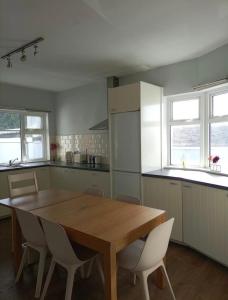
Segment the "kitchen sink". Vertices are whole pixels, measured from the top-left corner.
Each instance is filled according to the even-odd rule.
[[[16,168],[22,167],[27,165],[26,164],[20,163],[16,163],[12,165],[8,164],[0,164],[0,168],[13,168],[11,169]]]

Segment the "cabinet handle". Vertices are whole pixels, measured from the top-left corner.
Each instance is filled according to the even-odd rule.
[[[178,183],[173,182],[169,182],[170,185],[178,185]]]
[[[192,188],[192,186],[187,185],[183,185],[184,188]]]

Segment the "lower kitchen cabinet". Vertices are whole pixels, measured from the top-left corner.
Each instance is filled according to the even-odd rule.
[[[183,183],[183,234],[185,243],[214,259],[224,264],[228,265],[228,220],[228,193],[227,191],[195,184]]]
[[[144,205],[154,208],[162,209],[167,211],[167,217],[169,218],[173,217],[175,218],[171,239],[182,242],[182,194],[181,183],[176,180],[169,180],[157,178],[147,177],[143,177],[143,201]]]
[[[105,196],[110,196],[110,177],[109,172],[90,171],[86,170],[75,169],[56,167],[51,167],[50,174],[51,172],[51,186],[60,188],[65,189],[84,192],[88,188],[94,187],[104,190]]]

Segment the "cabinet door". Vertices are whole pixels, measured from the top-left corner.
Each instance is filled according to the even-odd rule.
[[[65,187],[65,181],[64,172],[64,168],[56,167],[51,167],[50,170],[51,186],[51,187],[55,188],[64,189]]]
[[[140,83],[136,83],[136,84],[127,85],[114,88],[109,88],[108,91],[108,95],[109,111],[110,113],[125,112],[132,111],[136,111],[140,109]]]
[[[34,170],[36,173],[38,185],[39,190],[44,190],[50,188],[50,171],[49,167],[44,167],[35,169]]]
[[[80,184],[82,188],[82,192],[86,190],[88,188],[96,188],[100,189],[104,191],[105,196],[110,196],[110,176],[109,172],[105,172],[87,171],[81,170],[80,173]]]
[[[174,217],[175,219],[171,237],[173,240],[182,241],[182,196],[181,185],[179,181],[153,178],[143,178],[143,185],[144,205],[151,207],[166,210],[168,218]]]
[[[200,250],[201,248],[201,244],[202,242],[200,236],[201,236],[200,231],[200,214],[202,202],[201,200],[202,188],[200,185],[190,183],[186,182],[183,182],[182,186],[183,208],[183,239],[185,243],[191,246],[196,249]]]
[[[225,251],[224,252],[224,263],[227,267],[228,265],[228,191],[224,191],[224,198],[225,206],[224,210],[225,216],[224,235],[224,241],[225,239],[224,247]]]
[[[161,180],[156,178],[143,177],[143,204],[146,206],[154,208],[162,209],[163,204],[161,200],[161,197],[163,193],[163,184]]]
[[[184,183],[183,186],[183,211],[184,233],[184,242],[194,248],[214,259],[218,261],[226,264],[228,263],[226,250],[226,244],[228,239],[226,225],[226,217],[227,213],[226,209],[227,195],[226,191],[199,185]]]
[[[181,183],[180,181],[172,180],[165,180],[164,189],[164,208],[167,212],[168,216],[168,218],[170,218],[174,217],[175,219],[172,232],[171,237],[174,240],[181,241],[183,240],[182,227],[182,194]]]
[[[203,194],[201,207],[200,212],[200,225],[201,242],[201,246],[200,250],[204,253],[213,258],[221,262],[224,262],[225,252],[225,239],[228,239],[225,236],[225,209],[226,193],[222,190],[207,187],[203,187]]]

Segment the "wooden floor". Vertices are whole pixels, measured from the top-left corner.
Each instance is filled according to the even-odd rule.
[[[196,252],[188,248],[179,245],[171,244],[168,251],[167,262],[167,268],[177,299],[184,300],[219,300],[228,299],[228,269]],[[10,250],[10,225],[9,220],[2,220],[0,223],[0,300],[29,300],[33,299],[35,283],[36,270],[36,266],[30,267],[25,270],[23,278],[19,284],[14,283],[15,278]],[[80,279],[77,274],[72,299],[83,300],[102,300],[104,296],[101,282],[95,271],[89,279]],[[140,294],[140,287],[138,281],[136,287],[129,285],[129,274],[124,271],[120,271],[118,275],[118,300],[143,300]],[[58,300],[64,299],[65,285],[65,273],[61,270],[56,271],[50,286],[46,299]],[[171,299],[168,289],[160,290],[155,287],[152,282],[152,278],[149,278],[149,282],[151,299],[158,299],[160,300]]]

